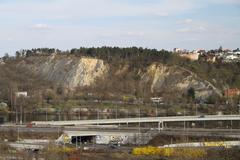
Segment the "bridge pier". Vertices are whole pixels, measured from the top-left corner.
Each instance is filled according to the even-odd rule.
[[[158,131],[161,132],[159,131],[164,129],[164,125],[163,121],[159,121],[158,124]]]

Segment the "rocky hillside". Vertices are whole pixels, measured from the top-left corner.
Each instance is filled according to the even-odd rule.
[[[78,58],[67,56],[59,56],[55,54],[54,54],[50,56],[45,56],[31,57],[24,59],[17,64],[20,67],[26,68],[27,69],[39,75],[40,75],[46,80],[52,81],[58,84],[60,84],[71,89],[73,89],[77,87],[89,86],[93,84],[96,79],[96,78],[104,76],[107,72],[108,68],[108,66],[104,64],[103,60],[96,59],[92,58]]]
[[[150,82],[151,86],[151,92],[157,92],[161,91],[164,92],[164,90],[178,91],[182,91],[184,92],[191,87],[195,89],[196,95],[196,97],[200,97],[205,98],[213,94],[221,95],[221,92],[210,83],[207,81],[201,79],[195,74],[190,71],[180,67],[176,66],[171,66],[171,67],[160,64],[155,63],[151,65],[148,68],[146,73],[143,73],[141,80],[143,83]]]
[[[119,64],[109,63],[103,60],[95,58],[79,57],[68,55],[59,55],[53,54],[50,56],[34,56],[25,58],[18,62],[17,67],[24,68],[40,76],[44,79],[66,87],[72,90],[76,88],[90,87],[94,90],[100,87],[103,92],[113,92],[110,94],[128,94],[137,95],[137,91],[145,92],[147,94],[165,93],[166,92],[170,93],[172,92],[181,94],[186,92],[191,87],[195,89],[196,97],[200,97],[205,98],[213,94],[221,95],[220,91],[207,81],[200,78],[195,74],[188,70],[178,66],[170,66],[155,62],[143,68],[139,67],[132,68],[130,62],[123,63]]]

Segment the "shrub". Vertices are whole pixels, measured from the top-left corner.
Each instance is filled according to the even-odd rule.
[[[206,156],[207,154],[206,150],[203,148],[161,148],[149,146],[145,147],[138,147],[133,149],[132,154],[135,155],[139,156],[140,155],[157,155],[165,157],[173,157],[186,158],[193,159],[198,158],[202,158]]]

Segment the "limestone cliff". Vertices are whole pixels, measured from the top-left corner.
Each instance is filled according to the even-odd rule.
[[[57,84],[60,84],[69,88],[73,89],[77,87],[81,87],[97,85],[105,85],[102,83],[110,83],[113,81],[120,80],[114,85],[118,84],[123,83],[122,78],[117,79],[113,79],[114,76],[123,77],[127,77],[126,75],[133,77],[136,75],[141,78],[136,80],[139,85],[138,86],[150,84],[149,89],[152,93],[159,92],[163,92],[167,90],[177,91],[175,90],[184,91],[193,86],[196,92],[196,97],[201,97],[205,98],[212,94],[216,94],[221,95],[220,91],[207,81],[201,79],[195,74],[183,68],[176,66],[167,66],[163,64],[159,63],[154,63],[150,65],[145,68],[139,68],[137,72],[130,69],[128,64],[123,65],[115,67],[114,74],[112,69],[111,71],[111,65],[99,59],[83,57],[82,58],[78,57],[63,55],[62,56],[56,55],[52,55],[50,56],[43,56],[29,57],[21,61],[18,65],[20,67],[24,67],[43,77],[44,79],[52,81]],[[130,83],[129,79],[124,79],[125,83]],[[98,79],[102,79],[101,83],[97,83]],[[119,92],[117,88],[115,92]],[[112,74],[110,76],[110,69]]]
[[[53,55],[50,57],[31,57],[26,60],[23,60],[22,62],[17,65],[22,66],[23,66],[40,75],[45,79],[48,80],[53,81],[64,86],[70,88],[68,89],[73,89],[79,86],[79,87],[88,86],[92,85],[98,77],[101,77],[105,75],[107,71],[108,66],[104,64],[103,60],[96,59],[92,58],[79,58],[68,56],[59,56]]]
[[[195,89],[196,93],[196,97],[200,97],[205,98],[213,94],[221,95],[221,92],[210,83],[207,81],[201,79],[195,74],[190,71],[180,67],[176,66],[171,66],[171,67],[160,64],[154,63],[148,67],[147,72],[142,75],[142,81],[145,82],[150,81],[151,87],[151,92],[157,92],[167,90],[174,90],[185,91],[191,87]]]

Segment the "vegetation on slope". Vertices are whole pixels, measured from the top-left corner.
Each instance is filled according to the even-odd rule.
[[[230,88],[240,88],[240,63],[224,63],[218,62],[214,63],[210,63],[202,61],[191,61],[170,52],[163,50],[148,49],[132,47],[130,48],[106,47],[102,47],[100,48],[85,48],[73,49],[69,51],[61,51],[57,49],[47,49],[49,48],[27,50],[17,51],[15,57],[11,57],[7,56],[3,57],[4,64],[0,64],[0,100],[5,101],[11,106],[13,101],[11,94],[17,91],[28,91],[32,97],[30,104],[35,104],[30,107],[46,104],[49,104],[55,106],[59,106],[63,101],[67,101],[71,99],[87,98],[89,97],[88,93],[96,92],[98,99],[107,99],[115,96],[112,94],[123,93],[129,99],[136,97],[155,96],[150,94],[149,88],[149,84],[142,85],[138,82],[140,78],[138,72],[141,71],[145,71],[148,66],[155,62],[163,64],[167,66],[176,66],[187,70],[195,74],[202,79],[210,82],[219,89]],[[34,63],[29,59],[52,55],[53,54],[59,56],[75,58],[85,57],[89,57],[103,59],[105,63],[110,66],[108,81],[99,79],[96,86],[76,89],[75,93],[68,92],[63,86],[59,86],[51,82],[44,80],[41,76],[31,72],[25,68],[22,68],[17,65],[22,60],[27,61],[27,63]],[[124,74],[115,75],[116,71],[124,66],[128,66]],[[173,93],[164,94],[170,101],[174,98]],[[194,91],[190,97],[186,92],[185,98],[193,97]],[[182,100],[185,104],[184,97],[181,97]],[[109,92],[103,92],[107,90]],[[117,94],[115,97],[119,97]]]

